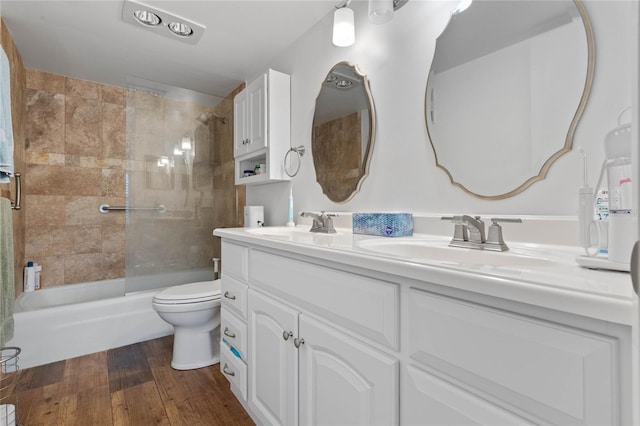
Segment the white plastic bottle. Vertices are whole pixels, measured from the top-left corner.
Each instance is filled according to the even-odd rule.
[[[36,269],[33,263],[30,260],[24,270],[24,292],[31,292],[35,290],[35,277]]]

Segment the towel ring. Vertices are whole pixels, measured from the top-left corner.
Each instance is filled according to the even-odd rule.
[[[305,153],[305,147],[302,145],[290,148],[285,155],[283,163],[285,172],[290,178],[296,176],[300,169],[301,163],[301,158]],[[287,160],[290,156],[292,152],[296,152],[298,161],[294,172],[291,173],[289,168],[287,164]]]

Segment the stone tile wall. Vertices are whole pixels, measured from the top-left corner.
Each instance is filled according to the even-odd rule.
[[[220,257],[220,243],[210,235],[214,228],[241,226],[245,194],[244,187],[234,187],[233,152],[233,97],[243,86],[235,90],[213,110],[227,121],[211,119],[201,122],[196,119],[212,110],[209,108],[59,75],[28,69],[26,87],[26,170],[24,184],[26,223],[25,262],[30,260],[43,265],[42,282],[44,287],[90,281],[166,272],[211,266],[211,256]],[[176,163],[172,190],[151,188],[145,182],[146,160],[150,156],[172,156]],[[99,204],[126,205],[125,181],[127,172],[129,176],[130,204],[138,206],[166,205],[168,211],[161,215],[146,213],[131,215],[132,227],[125,238],[125,215],[121,213],[100,214],[98,210]],[[179,159],[172,151],[185,133],[190,133],[200,156],[194,160],[192,182],[179,167]]]
[[[125,204],[125,163],[126,93],[124,89],[34,70],[27,69],[27,90],[26,171],[23,188],[26,217],[26,239],[25,262],[30,260],[43,265],[42,282],[43,287],[72,283],[123,277],[125,268],[124,242],[126,237],[124,215],[102,214],[98,211],[99,204],[121,205]]]

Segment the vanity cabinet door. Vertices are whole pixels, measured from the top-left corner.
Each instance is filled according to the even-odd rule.
[[[296,425],[298,421],[297,401],[298,381],[298,352],[294,346],[293,341],[298,334],[298,311],[250,289],[249,294],[249,321],[248,325],[249,343],[249,407],[260,419],[260,423],[274,425]],[[285,337],[284,332],[291,333]]]
[[[349,336],[302,313],[299,320],[300,336],[304,341],[300,346],[300,379],[300,423],[306,425],[328,424],[337,425],[394,425],[399,423],[398,392],[399,361],[356,341],[353,337]]]

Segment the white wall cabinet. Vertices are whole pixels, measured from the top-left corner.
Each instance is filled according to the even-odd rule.
[[[283,163],[284,156],[290,147],[290,76],[270,69],[265,73],[252,82],[234,98],[234,136],[235,184],[258,184],[290,179],[284,172]],[[257,165],[263,165],[260,169],[260,174],[249,176],[244,176],[245,171],[254,171]]]
[[[390,275],[369,274],[367,270],[247,244],[236,244],[223,238],[223,259],[234,255],[230,269],[223,274],[223,286],[242,296],[240,284],[246,282],[247,354],[245,372],[240,364],[240,378],[246,376],[244,395],[239,377],[231,377],[232,388],[257,423],[282,425],[311,424],[404,424],[439,425],[450,424],[507,425],[545,424],[582,425],[620,425],[632,422],[630,327],[437,285]],[[241,306],[229,307],[232,315],[242,312]]]

